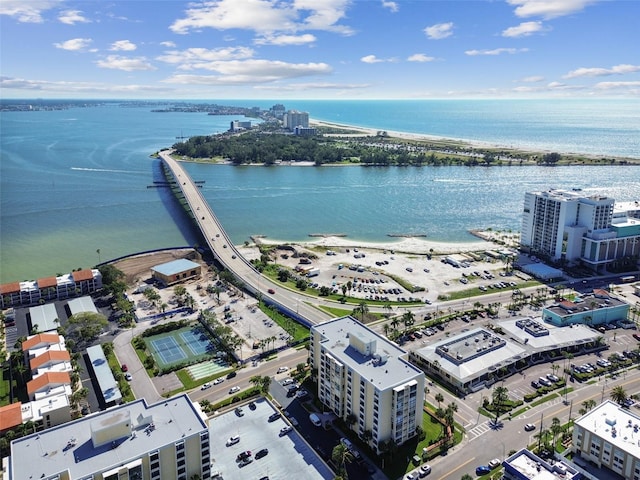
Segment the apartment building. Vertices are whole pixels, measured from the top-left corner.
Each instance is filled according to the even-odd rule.
[[[349,315],[316,325],[311,328],[310,364],[317,373],[319,400],[344,421],[362,439],[378,452],[384,449],[384,445],[394,441],[399,446],[416,435],[416,429],[422,422],[425,382],[424,373],[407,361],[407,353],[392,342],[368,328]]]
[[[285,128],[292,131],[297,127],[309,128],[309,116],[308,112],[302,112],[294,110],[288,110],[284,115],[283,119]]]
[[[7,466],[8,480],[36,479],[49,480],[143,480],[185,480],[196,477],[210,479],[211,457],[208,429],[201,414],[185,394],[150,405],[143,399],[138,400],[12,441]]]
[[[554,260],[580,261],[589,265],[596,270],[614,261],[627,257],[637,257],[640,253],[640,220],[635,217],[635,209],[628,203],[628,210],[622,211],[619,206],[614,209],[615,202],[613,198],[599,195],[585,196],[579,191],[551,190],[541,192],[527,192],[525,195],[521,236],[521,244],[535,253],[547,256]]]
[[[640,417],[634,411],[622,407],[613,401],[607,400],[575,421],[573,432],[572,447],[575,455],[579,455],[585,460],[593,462],[599,467],[607,468],[629,480],[640,480]]]

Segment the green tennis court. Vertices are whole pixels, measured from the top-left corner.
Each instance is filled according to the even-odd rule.
[[[213,342],[207,331],[200,325],[195,326],[188,327],[152,336],[144,339],[148,349],[159,367],[161,369],[180,364],[192,363],[199,361],[212,360],[205,363],[213,363],[217,365],[219,361],[215,358],[217,352]],[[222,364],[219,368],[223,369],[228,367]]]

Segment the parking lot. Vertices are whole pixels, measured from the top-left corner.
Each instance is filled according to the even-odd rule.
[[[282,417],[270,422],[269,417],[278,411],[266,399],[262,398],[253,403],[254,409],[245,404],[241,406],[241,412],[231,411],[211,418],[209,424],[211,435],[211,449],[213,453],[212,472],[219,472],[221,477],[225,480],[258,479],[267,476],[271,479],[285,479],[291,476],[291,472],[296,472],[297,478],[312,479],[332,479],[335,475],[295,429],[288,433],[280,436],[280,430],[290,423]],[[239,454],[251,451],[251,461],[245,465],[240,467]],[[255,459],[255,453],[266,448],[269,452],[260,459]],[[240,436],[237,443],[227,446],[228,439],[235,436]]]

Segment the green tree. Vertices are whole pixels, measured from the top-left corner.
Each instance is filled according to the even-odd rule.
[[[508,391],[507,387],[501,386],[497,386],[492,393],[492,403],[495,410],[496,418],[496,423],[499,417],[502,412],[503,405],[508,399]]]
[[[101,314],[93,312],[81,312],[69,317],[68,323],[76,327],[74,333],[77,331],[79,338],[85,341],[90,341],[96,338],[108,325],[107,319]]]
[[[626,401],[628,397],[626,392],[624,388],[620,385],[618,385],[613,388],[610,394],[610,398],[614,401],[620,405],[621,405]]]
[[[353,456],[350,451],[346,446],[339,442],[334,448],[331,456],[333,463],[337,466],[338,470],[338,475],[344,478],[348,478],[346,468],[346,464],[351,463]]]

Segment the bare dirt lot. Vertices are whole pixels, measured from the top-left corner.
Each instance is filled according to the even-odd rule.
[[[147,279],[151,276],[151,269],[153,266],[179,259],[185,258],[202,263],[199,259],[199,255],[192,248],[184,249],[166,250],[129,257],[114,263],[114,266],[120,270],[126,275],[125,280],[127,284],[131,285]]]

